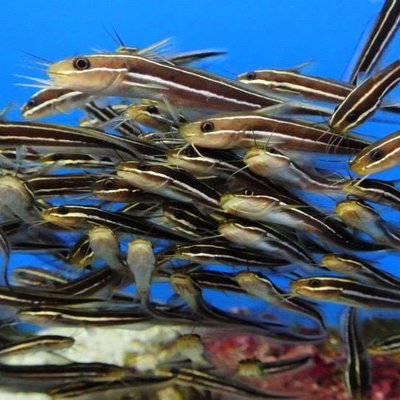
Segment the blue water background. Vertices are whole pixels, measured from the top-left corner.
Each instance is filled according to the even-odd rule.
[[[236,74],[258,68],[290,68],[306,62],[313,62],[303,71],[310,74],[343,80],[349,74],[352,60],[362,38],[370,27],[383,2],[363,0],[309,0],[213,1],[209,0],[195,1],[172,0],[168,1],[51,1],[41,0],[31,1],[18,0],[3,2],[0,17],[0,38],[2,57],[0,82],[1,106],[5,106],[11,101],[21,106],[33,92],[33,88],[19,87],[14,84],[28,82],[14,74],[46,78],[45,74],[36,68],[44,68],[35,63],[36,59],[24,53],[29,52],[54,62],[68,56],[93,52],[91,48],[112,50],[118,45],[107,32],[115,28],[128,46],[143,47],[167,37],[174,37],[174,48],[178,51],[202,49],[222,49],[228,51],[228,56],[212,62],[204,62],[200,66],[234,79]],[[396,130],[400,118],[379,114],[385,122],[364,124],[357,132],[377,137]],[[399,257],[383,253],[371,256],[386,268],[398,274]],[[385,55],[382,67],[400,55],[398,36]],[[225,308],[238,305],[237,297],[216,295]],[[76,115],[65,115],[50,120],[74,124],[77,120]],[[384,215],[398,225],[398,214],[387,209]],[[398,169],[394,169],[382,176],[387,179],[399,179]],[[18,109],[15,105],[7,116],[12,119],[19,119]],[[400,102],[400,91],[395,91],[389,96],[392,100]],[[27,259],[18,256],[14,263],[28,263]]]

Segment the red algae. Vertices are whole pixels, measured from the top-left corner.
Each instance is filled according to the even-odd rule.
[[[373,383],[372,388],[373,396],[373,400],[400,400],[400,363],[388,357],[378,356],[372,357],[372,369]]]
[[[230,374],[234,374],[239,361],[247,358],[256,358],[263,362],[287,359],[309,354],[313,360],[301,369],[261,378],[236,378],[265,390],[294,394],[302,400],[350,400],[345,388],[343,370],[345,363],[345,355],[340,345],[334,350],[330,349],[329,356],[324,354],[324,350],[316,346],[307,345],[295,346],[286,346],[278,345],[261,336],[242,334],[229,334],[219,335],[214,332],[204,338],[205,346],[208,356],[208,360],[214,365]],[[400,363],[388,357],[376,356],[372,358],[372,370],[373,382],[371,398],[365,400],[400,400]]]

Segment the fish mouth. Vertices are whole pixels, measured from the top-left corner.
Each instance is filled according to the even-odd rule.
[[[50,219],[51,212],[50,214],[49,210],[43,210],[39,212],[41,213],[40,214],[42,218],[43,219],[47,221],[51,220]]]
[[[231,204],[236,200],[237,200],[234,196],[230,195],[224,195],[220,198],[220,202],[219,202],[222,209],[227,210],[227,209],[231,209]]]
[[[179,150],[173,149],[169,150],[167,150],[166,153],[167,157],[170,158],[176,158],[179,152]]]
[[[327,254],[323,256],[321,260],[321,265],[328,267],[335,264],[335,257],[329,254]]]
[[[348,203],[344,204],[340,204],[336,207],[334,212],[342,219],[353,219],[358,218],[358,214],[356,208],[351,204]]]
[[[297,289],[298,289],[298,285],[297,282],[290,282],[289,285],[291,291],[295,293],[296,293]]]
[[[179,128],[179,133],[182,137],[186,139],[190,139],[198,135],[194,132],[193,131],[190,127],[186,126],[187,127],[183,126]]]
[[[342,203],[338,203],[335,208],[334,210],[335,214],[336,214],[340,217],[346,213],[346,209],[347,211],[349,206],[348,202],[347,204]]]
[[[241,242],[242,237],[240,233],[236,231],[232,231],[228,225],[221,226],[219,226],[218,230],[227,240],[235,242],[238,242],[242,244],[242,240]]]
[[[175,150],[168,150],[170,151],[166,151],[167,162],[169,165],[178,166],[182,161],[179,157],[178,152]]]
[[[225,222],[221,222],[223,223],[220,223],[218,227],[218,231],[220,234],[225,236],[227,233],[227,229],[229,228],[227,223]]]
[[[63,75],[58,69],[58,68],[61,64],[60,62],[56,62],[56,63],[51,64],[48,68],[46,72],[51,78],[52,80],[56,80],[57,76]]]
[[[247,157],[251,157],[265,153],[264,152],[264,150],[259,147],[255,146],[253,146],[246,151],[245,158]]]
[[[243,160],[246,164],[250,164],[250,163],[254,165],[258,164],[262,162],[262,160],[260,156],[260,154],[258,151],[257,154],[254,150],[253,153],[250,149],[249,153],[248,151],[243,158]]]
[[[306,297],[310,297],[309,294],[309,290],[306,289],[308,288],[305,288],[299,285],[295,284],[290,284],[290,286],[291,292],[295,294],[296,295],[298,295]]]
[[[247,272],[243,272],[241,273],[240,273],[235,276],[235,279],[242,288],[246,287],[246,286],[250,287],[254,285],[254,278],[252,274]]]
[[[243,198],[237,197],[233,195],[223,195],[220,200],[220,206],[223,210],[232,215],[237,215],[242,216],[246,218],[252,219],[256,219],[265,212],[268,207],[258,202],[251,201],[253,202],[249,203],[249,198]]]
[[[359,164],[356,159],[354,159],[349,162],[349,169],[353,172],[357,174],[362,176],[367,174],[367,169]]]
[[[346,180],[342,187],[342,190],[346,193],[352,194],[353,190],[353,188],[357,186],[357,185],[358,184],[351,180]]]
[[[137,169],[138,165],[138,163],[130,161],[128,162],[121,162],[116,165],[117,174],[118,176],[118,172],[124,172],[135,173]]]
[[[72,89],[74,88],[68,86],[70,82],[66,82],[66,78],[71,76],[69,72],[64,70],[67,69],[67,65],[64,60],[50,65],[46,72],[50,79],[50,85],[55,85],[53,86],[64,88]]]

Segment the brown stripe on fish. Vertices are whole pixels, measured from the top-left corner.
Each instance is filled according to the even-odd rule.
[[[400,4],[399,0],[385,0],[384,4],[375,21],[373,27],[363,48],[360,53],[349,80],[353,84],[357,82],[357,80],[361,74],[368,74],[374,67],[382,56],[385,50],[398,28],[400,17]]]
[[[370,117],[379,107],[383,98],[400,80],[400,60],[397,60],[382,70],[368,78],[354,89],[336,108],[329,121],[329,125],[333,131],[340,133],[344,133],[359,125]]]

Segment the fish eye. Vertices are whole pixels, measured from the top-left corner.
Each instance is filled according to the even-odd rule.
[[[156,106],[152,105],[148,106],[145,110],[151,114],[159,114],[159,110]]]
[[[110,190],[114,189],[116,188],[116,184],[114,180],[112,179],[108,179],[104,181],[103,185],[105,189]]]
[[[351,123],[356,121],[357,120],[359,115],[357,114],[359,113],[354,112],[350,112],[346,117],[346,121]]]
[[[252,80],[256,79],[256,73],[254,72],[248,72],[245,77],[246,77],[247,80]]]
[[[277,154],[277,150],[273,147],[270,147],[268,150],[269,153],[273,154]]]
[[[313,288],[317,288],[321,286],[321,281],[318,279],[311,279],[309,282],[309,286]]]
[[[204,133],[213,131],[215,126],[214,127],[214,123],[210,121],[205,121],[207,122],[203,122],[200,127],[201,131],[204,132]]]
[[[184,217],[184,212],[181,210],[175,210],[173,214],[174,214],[175,217],[179,219],[183,219]]]
[[[57,209],[58,214],[64,215],[68,214],[69,211],[67,207],[63,206],[59,206]]]
[[[252,190],[246,189],[243,191],[244,195],[249,196],[253,196],[254,194],[254,192]]]
[[[136,167],[139,169],[143,171],[147,171],[150,170],[151,166],[150,164],[142,163],[144,164],[140,164]]]
[[[196,154],[196,153],[193,147],[188,148],[185,152],[185,155],[190,157],[194,157]]]
[[[35,106],[36,106],[36,101],[33,99],[29,99],[31,100],[28,100],[26,104],[26,108],[31,108]]]
[[[57,153],[53,155],[52,158],[53,161],[58,161],[62,159],[62,155],[59,153]]]
[[[374,161],[379,161],[383,156],[383,152],[381,150],[377,149],[374,150],[370,152],[369,158]]]
[[[73,65],[75,69],[80,70],[85,70],[89,68],[90,68],[90,61],[86,58],[77,58],[73,61]]]

